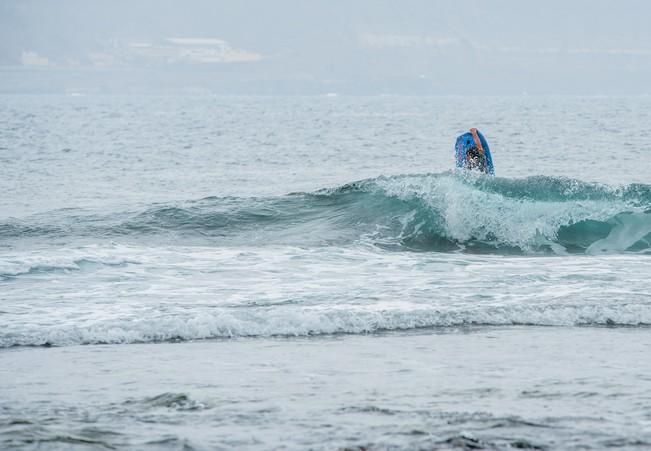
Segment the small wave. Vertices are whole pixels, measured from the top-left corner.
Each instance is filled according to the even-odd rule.
[[[152,397],[148,397],[140,400],[129,400],[124,403],[127,405],[141,405],[147,407],[161,407],[181,411],[192,411],[203,410],[208,408],[207,404],[194,400],[184,393],[173,393],[167,392]]]
[[[95,255],[83,250],[69,250],[65,251],[67,255],[60,255],[60,253],[53,255],[41,255],[33,253],[26,255],[17,256],[5,255],[4,260],[0,261],[0,280],[6,280],[15,278],[20,276],[44,274],[59,272],[79,271],[85,269],[106,266],[122,266],[136,262],[132,260],[115,256],[107,255]]]
[[[20,331],[15,333],[8,331],[0,333],[0,347],[29,346],[62,346],[86,344],[118,344],[183,341],[245,337],[292,337],[343,334],[365,334],[390,331],[403,331],[427,328],[442,328],[472,326],[501,326],[524,325],[547,326],[630,326],[645,327],[651,325],[651,311],[644,303],[614,306],[549,305],[537,306],[486,307],[477,309],[442,311],[438,310],[378,311],[313,308],[291,311],[278,311],[266,309],[257,309],[253,312],[235,312],[225,310],[219,313],[205,313],[188,316],[177,315],[148,320],[109,321],[89,326],[21,326]]]
[[[436,442],[437,448],[450,449],[461,449],[465,450],[480,449],[496,449],[507,448],[514,449],[537,450],[547,449],[547,447],[542,445],[538,445],[524,439],[512,438],[513,439],[506,438],[487,440],[479,439],[474,437],[461,434],[462,435],[454,435],[446,439]]]
[[[20,220],[14,219],[0,224],[0,239],[70,237],[90,237],[94,239],[129,240],[159,239],[179,244],[226,245],[233,244],[264,245],[269,243],[299,245],[327,245],[370,244],[389,250],[434,251],[457,251],[487,253],[582,253],[651,252],[651,185],[636,184],[616,187],[565,178],[540,176],[518,179],[488,177],[471,174],[442,173],[435,174],[382,177],[351,183],[338,188],[266,198],[209,198],[181,203],[152,205],[144,210],[101,215],[65,212],[54,212]]]

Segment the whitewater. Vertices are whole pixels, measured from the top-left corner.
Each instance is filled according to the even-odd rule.
[[[54,96],[2,96],[0,112],[0,318],[0,448],[7,449],[586,449],[651,447],[651,201],[651,98],[499,97],[490,98],[344,97]],[[471,125],[479,127],[491,143],[497,177],[453,171],[453,139]]]

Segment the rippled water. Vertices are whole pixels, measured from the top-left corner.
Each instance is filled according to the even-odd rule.
[[[0,443],[3,448],[83,449],[377,448],[630,448],[651,446],[651,334],[651,99],[647,98],[141,97],[4,96],[0,107],[0,342]],[[477,125],[491,142],[497,178],[452,172],[455,135]]]

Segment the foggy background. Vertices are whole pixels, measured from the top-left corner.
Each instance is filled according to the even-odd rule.
[[[187,1],[157,0],[1,0],[0,5],[0,93],[152,93],[283,94],[591,94],[648,94],[651,66],[650,3],[643,1],[561,1],[529,2],[505,0],[480,1],[280,0],[191,0]]]

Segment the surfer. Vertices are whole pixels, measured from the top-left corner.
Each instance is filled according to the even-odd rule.
[[[487,142],[483,135],[475,128],[471,128],[469,132],[464,133],[457,138],[455,146],[455,155],[457,168],[468,170],[477,170],[487,174],[494,175],[494,170],[491,153]]]

